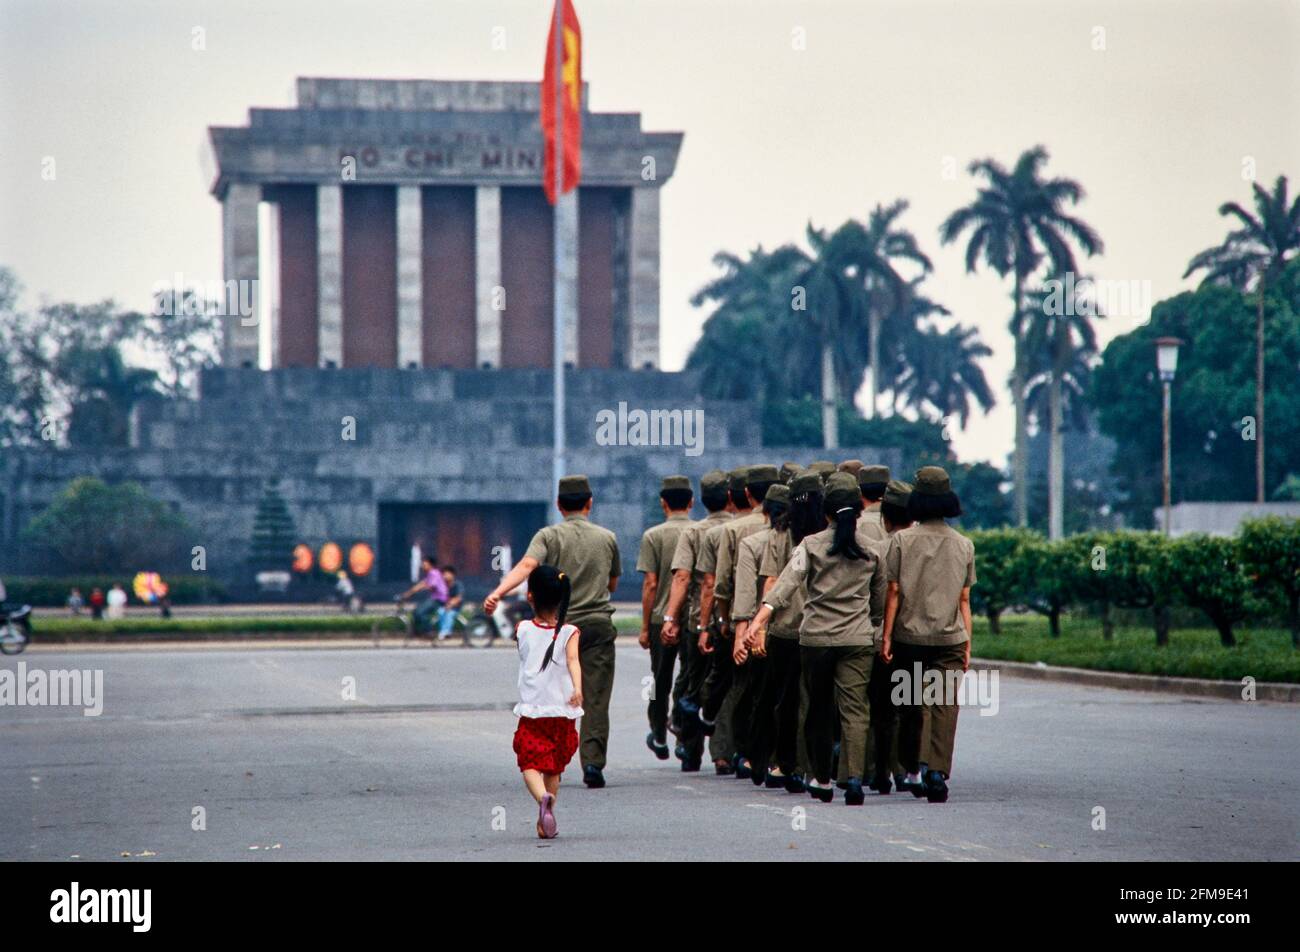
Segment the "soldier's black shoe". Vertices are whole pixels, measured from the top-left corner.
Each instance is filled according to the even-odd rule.
[[[701,768],[701,759],[697,758],[683,757],[681,767],[682,772],[698,772]]]
[[[596,789],[602,788],[606,785],[602,770],[594,765],[588,765],[583,768],[583,781],[589,788]]]
[[[787,788],[791,778],[787,775],[774,773],[770,768],[766,773],[764,784],[767,789],[778,789]]]
[[[852,806],[862,805],[866,799],[861,780],[856,777],[852,777],[846,782],[845,799],[845,804]]]
[[[666,743],[661,744],[656,741],[653,732],[647,733],[646,740],[647,746],[655,755],[659,760],[667,760],[669,757],[669,752]]]
[[[720,776],[728,776],[735,773],[735,767],[730,761],[724,760],[719,760],[714,763],[716,774]]]
[[[679,761],[683,761],[687,760],[687,750],[684,743],[678,742],[674,748],[674,755]]]
[[[737,779],[748,779],[752,777],[752,768],[749,762],[738,754],[733,758],[734,772]]]
[[[867,784],[868,788],[882,795],[890,795],[892,788],[890,776],[886,774],[881,777],[873,777],[869,783]]]
[[[813,798],[825,803],[831,803],[834,795],[834,786],[829,784],[826,787],[814,786],[815,781],[807,783],[807,791]]]
[[[701,709],[698,715],[701,732],[704,736],[709,737],[713,736],[716,728],[716,721],[710,721],[705,718]]]
[[[947,802],[949,791],[944,775],[936,770],[929,770],[925,776],[924,781],[924,794],[929,803],[942,803]]]
[[[805,788],[804,778],[800,775],[796,773],[785,776],[785,788],[788,793],[797,794],[805,792]]]
[[[766,768],[751,764],[751,774],[750,778],[752,782],[756,787],[760,787],[764,785],[767,776],[767,772]]]

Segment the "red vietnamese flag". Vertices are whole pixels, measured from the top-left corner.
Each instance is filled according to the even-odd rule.
[[[572,0],[557,0],[551,20],[543,80],[541,86],[540,122],[544,140],[543,188],[550,203],[556,204],[555,183],[556,95],[555,30],[557,15],[562,16],[563,34],[562,66],[560,70],[563,161],[563,175],[562,192],[568,192],[578,185],[581,172],[581,121],[580,117],[582,76],[581,63],[581,30]]]

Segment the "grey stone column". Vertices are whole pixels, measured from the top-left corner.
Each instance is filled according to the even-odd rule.
[[[421,260],[422,216],[421,187],[415,186],[398,186],[396,204],[397,332],[397,365],[402,368],[422,365],[422,264]]]
[[[563,322],[564,334],[564,363],[576,366],[578,359],[578,255],[579,190],[575,189],[561,196],[554,210],[555,288],[555,307],[557,317]]]
[[[222,362],[227,367],[257,366],[259,351],[259,255],[258,208],[261,196],[261,186],[256,184],[234,183],[228,185],[222,202],[223,248],[223,276],[226,284],[222,318],[223,328]]]
[[[321,366],[332,363],[336,367],[343,366],[342,303],[342,201],[341,186],[337,184],[318,185],[317,203],[318,261],[318,350]]]
[[[478,366],[500,367],[502,355],[502,312],[495,307],[502,277],[501,260],[501,191],[499,186],[478,186],[476,190],[475,229],[476,303],[476,346]]]
[[[659,364],[659,191],[657,187],[632,187],[631,194],[629,250],[629,334],[628,359],[630,368],[638,369],[648,366],[656,369]]]

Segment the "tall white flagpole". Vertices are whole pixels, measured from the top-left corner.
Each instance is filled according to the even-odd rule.
[[[564,295],[567,289],[561,273],[560,263],[567,261],[566,232],[561,226],[560,202],[562,194],[564,157],[563,146],[563,115],[564,69],[563,16],[562,0],[556,0],[554,7],[553,48],[554,66],[554,192],[553,221],[554,225],[553,302],[553,448],[552,488],[557,492],[560,479],[565,475],[566,436],[565,432],[566,402],[564,368],[565,358]],[[552,521],[559,520],[558,511],[551,507]]]

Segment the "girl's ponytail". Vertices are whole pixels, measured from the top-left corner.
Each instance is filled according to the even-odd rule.
[[[554,577],[554,590],[547,593],[549,602],[551,597],[557,597],[556,610],[556,620],[554,633],[544,655],[540,670],[544,671],[553,660],[555,648],[559,634],[563,629],[569,605],[571,593],[571,582],[566,573],[559,571]],[[536,605],[536,594],[534,597]]]
[[[856,538],[857,522],[859,510],[853,507],[842,507],[833,513],[834,527],[834,536],[828,553],[832,555],[841,555],[851,560],[860,560],[868,558],[859,545]]]

